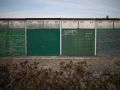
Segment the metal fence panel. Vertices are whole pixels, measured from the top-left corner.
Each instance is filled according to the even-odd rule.
[[[52,54],[52,56],[56,55],[55,56],[60,54],[60,30],[58,29],[29,29],[31,30],[27,30],[27,46],[28,50],[27,53],[28,51],[28,56],[51,56]]]
[[[25,31],[23,30],[0,30],[0,56],[24,56],[25,54],[25,41],[24,36],[25,38],[24,34],[25,36]]]
[[[62,55],[65,56],[89,56],[94,55],[94,44],[95,46],[94,41],[95,43],[94,39],[94,35],[95,31],[94,29],[79,29],[81,30],[75,29],[70,29],[72,30],[68,29],[64,29],[63,31],[62,29]]]
[[[114,55],[112,56],[116,55],[120,55],[120,29],[98,29],[97,32],[97,55],[100,56],[111,56]]]

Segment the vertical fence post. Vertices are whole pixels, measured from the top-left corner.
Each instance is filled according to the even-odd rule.
[[[113,21],[113,31],[114,29],[114,19]]]
[[[45,29],[45,20],[43,20],[43,29]]]
[[[60,27],[60,57],[62,54],[62,20],[59,21]]]
[[[25,27],[25,56],[27,56],[27,20],[24,21]]]
[[[8,20],[8,30],[10,30],[10,20]]]
[[[96,57],[97,47],[97,20],[95,20],[95,50],[94,54]]]

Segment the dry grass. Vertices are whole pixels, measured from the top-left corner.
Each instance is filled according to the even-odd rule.
[[[29,61],[24,61],[24,62],[17,64],[1,64],[0,67],[0,90],[119,90],[120,86],[120,73],[117,69],[117,71],[115,71],[109,67],[110,68],[104,68],[100,73],[95,71],[90,71],[89,67],[90,67],[86,61],[76,62],[71,61],[67,62],[60,62],[57,70],[50,68],[39,67],[39,63],[34,62],[32,63],[27,62]],[[120,62],[119,60],[115,62],[115,66],[118,68],[120,68]]]

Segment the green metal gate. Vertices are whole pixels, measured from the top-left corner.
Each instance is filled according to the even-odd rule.
[[[28,56],[40,56],[38,55],[42,56],[60,55],[58,54],[60,54],[60,30],[58,29],[28,29],[27,32],[27,50]]]
[[[89,56],[94,55],[94,51],[95,41],[94,36],[95,38],[95,30],[93,29],[83,29],[77,30],[79,29],[75,30],[71,29],[72,30],[68,29],[64,29],[63,31],[62,29],[62,55],[73,56]]]
[[[112,55],[112,56],[116,55],[120,55],[120,29],[98,29],[97,32],[97,55],[100,56],[107,56],[108,54],[108,56]]]

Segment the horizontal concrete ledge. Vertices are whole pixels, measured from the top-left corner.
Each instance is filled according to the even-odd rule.
[[[56,60],[58,59],[61,60],[59,59],[64,60],[64,59],[67,60],[65,59],[70,60],[75,60],[73,59],[77,60],[81,59],[79,60],[84,59],[94,59],[107,58],[120,58],[120,56],[118,57],[114,57],[110,56],[102,57],[103,56],[99,57],[98,56],[94,57],[96,56],[85,57],[87,56],[83,57],[77,57],[73,56],[75,57],[71,56],[28,56],[24,57],[0,57],[0,60],[41,60],[39,59],[44,60],[53,60],[51,59]]]

